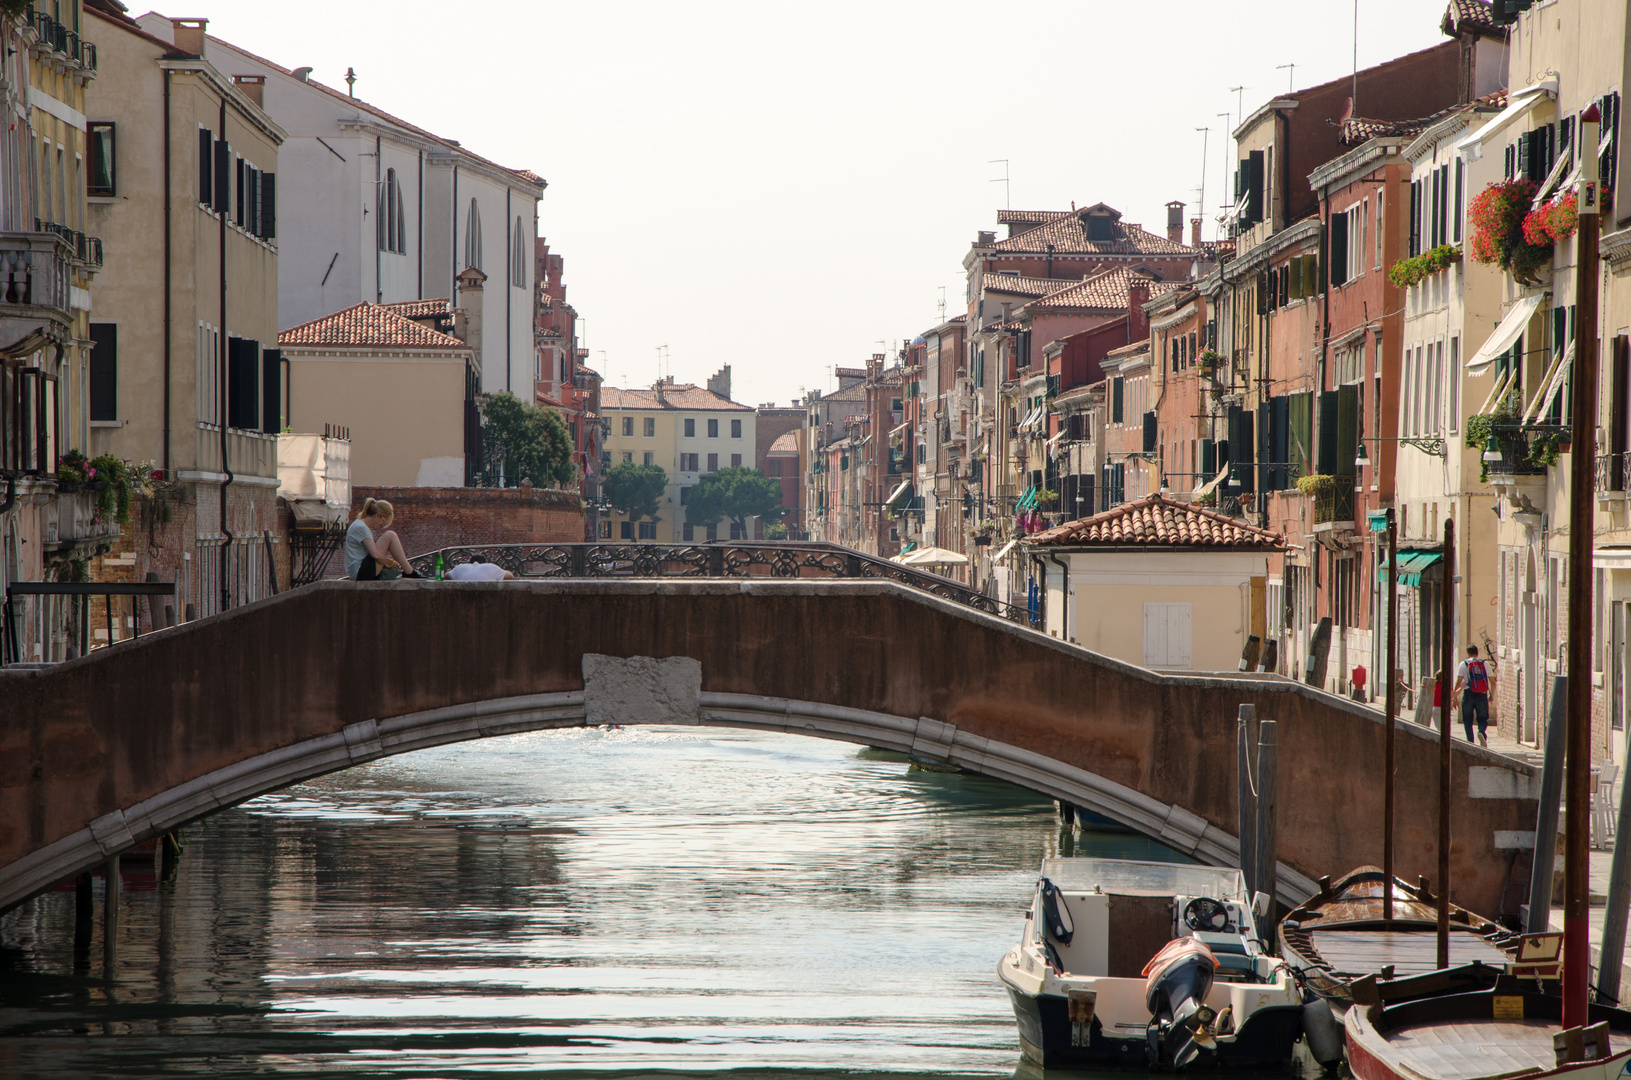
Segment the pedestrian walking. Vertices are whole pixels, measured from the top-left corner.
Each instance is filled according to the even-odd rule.
[[[348,528],[344,539],[344,556],[347,577],[359,581],[383,580],[399,576],[420,577],[411,568],[398,535],[388,529],[394,518],[394,508],[388,501],[369,498],[365,502],[361,512]]]
[[[1459,703],[1466,736],[1469,743],[1474,741],[1474,720],[1477,725],[1477,743],[1487,748],[1487,728],[1489,720],[1489,702],[1493,689],[1493,679],[1486,661],[1479,658],[1477,645],[1468,645],[1466,658],[1457,667],[1453,701]]]

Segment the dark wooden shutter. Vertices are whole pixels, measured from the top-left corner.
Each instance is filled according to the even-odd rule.
[[[230,200],[233,160],[230,144],[224,138],[214,142],[214,153],[213,208],[215,212],[225,214],[230,212],[231,204]]]
[[[1464,180],[1464,163],[1458,155],[1454,167],[1454,195],[1452,207],[1452,242],[1459,243],[1462,239],[1462,227]]]
[[[201,128],[198,131],[199,155],[198,159],[199,171],[199,180],[198,201],[206,206],[213,206],[213,134],[209,129]]]
[[[1152,453],[1157,450],[1158,437],[1157,424],[1157,414],[1153,411],[1143,414],[1143,452]]]
[[[1358,403],[1358,384],[1349,384],[1339,387],[1337,392],[1338,412],[1336,430],[1336,476],[1352,477],[1355,471],[1354,460],[1357,451],[1359,430]]]
[[[1210,480],[1217,473],[1217,448],[1212,439],[1202,438],[1199,446],[1200,470],[1204,480]]]
[[[1250,172],[1249,204],[1247,216],[1250,223],[1254,224],[1265,220],[1264,192],[1265,170],[1265,155],[1263,150],[1254,150],[1249,152]]]
[[[1427,184],[1427,191],[1429,202],[1426,215],[1427,219],[1426,241],[1423,250],[1438,246],[1440,233],[1440,221],[1439,216],[1441,179],[1438,170],[1434,169],[1430,172]]]
[[[1275,459],[1272,453],[1272,403],[1270,398],[1259,402],[1256,412],[1257,459],[1262,490],[1267,491],[1275,490],[1271,464]]]
[[[1421,183],[1415,180],[1411,185],[1411,200],[1409,216],[1409,229],[1407,249],[1407,255],[1412,257],[1419,254],[1420,246]]]
[[[1328,260],[1331,286],[1341,286],[1347,282],[1348,249],[1348,217],[1346,213],[1336,213],[1330,217],[1330,251]]]
[[[1337,468],[1338,440],[1338,394],[1334,391],[1321,391],[1318,396],[1318,418],[1316,435],[1317,445],[1316,471],[1321,474],[1334,474]]]
[[[245,430],[259,430],[261,426],[259,403],[261,384],[259,343],[251,339],[231,338],[229,342],[228,358],[229,362],[229,412],[228,421],[230,427]]]
[[[1516,152],[1516,176],[1521,177],[1531,176],[1530,170],[1532,163],[1532,133],[1524,132],[1518,137]]]
[[[276,174],[271,172],[261,173],[261,201],[260,234],[264,239],[270,240],[276,238]]]
[[[1237,479],[1245,491],[1255,491],[1257,487],[1254,469],[1253,448],[1255,444],[1254,435],[1254,413],[1243,409],[1240,414],[1240,433],[1239,438],[1240,452],[1240,468]]]
[[[92,348],[89,360],[89,419],[93,421],[117,421],[117,324],[92,322],[89,326]]]
[[[1289,485],[1289,471],[1286,464],[1290,461],[1289,440],[1289,399],[1284,396],[1270,399],[1270,433],[1269,442],[1270,480],[1268,486],[1270,490],[1285,490]]]
[[[277,349],[265,349],[262,354],[262,432],[269,434],[277,434],[283,429],[282,406],[282,375],[281,352]]]
[[[1111,421],[1118,424],[1123,422],[1123,379],[1118,377],[1112,380],[1112,396]]]
[[[235,223],[241,226],[246,222],[246,185],[245,181],[246,167],[245,161],[241,157],[234,159],[235,193],[234,207],[235,211],[234,218]]]

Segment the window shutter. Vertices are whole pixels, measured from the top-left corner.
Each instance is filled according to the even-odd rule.
[[[230,209],[230,193],[232,174],[232,155],[229,143],[222,138],[214,142],[214,176],[212,209],[218,213],[227,214]]]
[[[234,219],[235,223],[241,226],[246,222],[246,163],[240,156],[234,159],[235,189],[235,198],[234,202],[235,212]]]
[[[1111,419],[1113,423],[1123,423],[1123,379],[1119,378],[1112,379],[1112,414]]]
[[[1143,452],[1151,453],[1156,451],[1158,441],[1157,420],[1157,414],[1153,411],[1144,413],[1143,420]]]
[[[1455,161],[1454,170],[1454,195],[1452,211],[1452,242],[1459,243],[1462,239],[1463,193],[1464,187],[1464,163],[1458,155]]]
[[[1268,491],[1276,490],[1273,481],[1273,470],[1269,467],[1275,459],[1272,453],[1272,399],[1265,399],[1259,403],[1256,412],[1256,437],[1257,457],[1260,467],[1263,490]]]
[[[1254,224],[1265,220],[1264,193],[1265,167],[1265,153],[1259,149],[1249,153],[1250,171],[1250,181],[1248,210],[1247,215],[1249,223]]]
[[[276,237],[276,173],[261,173],[261,205],[260,234],[264,239],[271,240]]]
[[[1338,438],[1338,395],[1336,391],[1321,391],[1318,396],[1318,427],[1316,433],[1318,444],[1316,470],[1319,474],[1334,475],[1337,468]]]
[[[1409,233],[1407,247],[1407,255],[1413,257],[1419,253],[1420,233],[1421,182],[1414,180],[1411,184],[1411,200],[1409,218]]]
[[[89,330],[92,347],[89,359],[89,419],[93,421],[117,421],[117,325],[110,323],[90,323]]]
[[[1341,286],[1347,282],[1348,252],[1348,216],[1344,213],[1331,215],[1330,224],[1330,247],[1328,260],[1330,277],[1332,286]]]
[[[281,351],[277,349],[265,349],[262,354],[262,401],[263,421],[261,430],[268,434],[277,434],[283,429],[282,402],[282,376]]]
[[[228,423],[230,427],[245,430],[260,430],[262,420],[259,407],[261,384],[259,343],[251,339],[229,338],[229,391],[228,395],[229,409]]]
[[[1239,416],[1239,469],[1237,477],[1243,489],[1249,491],[1256,491],[1256,481],[1253,469],[1254,425],[1254,413],[1242,409]]]
[[[208,129],[200,128],[198,132],[199,150],[199,182],[198,201],[206,206],[213,206],[213,133]]]
[[[1286,271],[1289,279],[1288,288],[1288,299],[1293,301],[1303,298],[1302,263],[1300,258],[1294,258],[1286,265]]]
[[[1200,468],[1203,481],[1208,481],[1217,474],[1217,448],[1212,439],[1200,439],[1199,446]]]
[[[1337,389],[1336,460],[1335,476],[1352,477],[1355,472],[1354,460],[1357,450],[1359,429],[1358,404],[1358,384],[1346,384]]]

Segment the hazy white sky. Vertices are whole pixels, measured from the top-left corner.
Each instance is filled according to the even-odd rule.
[[[1167,0],[1163,3],[845,3],[559,3],[552,0],[369,0],[192,0],[166,15],[209,16],[211,32],[340,89],[348,65],[358,71],[357,96],[505,164],[531,169],[547,178],[539,230],[565,258],[568,297],[583,318],[590,361],[614,385],[650,384],[664,344],[676,380],[702,382],[723,363],[732,364],[736,400],[785,403],[805,388],[832,388],[832,367],[856,365],[937,323],[942,286],[949,314],[964,310],[961,260],[978,229],[993,229],[1004,198],[1002,157],[1008,159],[1014,208],[1060,209],[1102,201],[1159,233],[1169,199],[1185,199],[1192,215],[1202,179],[1202,127],[1212,127],[1204,184],[1209,219],[1224,193],[1227,125],[1238,122],[1240,84],[1247,113],[1287,87],[1290,63],[1299,88],[1345,76],[1354,64],[1353,0]],[[1438,43],[1445,0],[1358,0],[1358,59],[1361,67]]]

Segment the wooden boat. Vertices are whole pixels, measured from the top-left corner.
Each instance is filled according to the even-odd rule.
[[[1104,1066],[1139,1069],[1230,1066],[1275,1067],[1287,1063],[1304,1028],[1305,1000],[1288,967],[1263,949],[1243,878],[1237,869],[1090,858],[1047,858],[1027,917],[1021,942],[998,963],[998,976],[1012,1000],[1024,1057],[1043,1068]],[[1332,1056],[1340,1056],[1340,1037],[1332,1025]]]
[[[1321,878],[1321,891],[1283,918],[1278,931],[1281,955],[1301,976],[1309,988],[1342,1010],[1353,1002],[1352,985],[1358,979],[1388,970],[1390,978],[1420,974],[1437,969],[1437,901],[1424,882],[1413,887],[1395,878],[1392,928],[1384,922],[1383,873],[1375,867],[1360,867],[1333,883]],[[1501,946],[1516,938],[1495,923],[1454,904],[1450,906],[1450,966],[1479,963],[1491,969],[1504,969],[1510,954]]]
[[[1587,1026],[1560,1032],[1562,1009],[1559,983],[1501,974],[1476,989],[1402,997],[1384,992],[1380,1001],[1350,1007],[1344,1020],[1349,1066],[1356,1080],[1493,1080],[1497,1078],[1603,1080],[1620,1076],[1631,1061],[1631,1012],[1592,1004]],[[1447,971],[1426,977],[1430,979],[1453,974]]]

